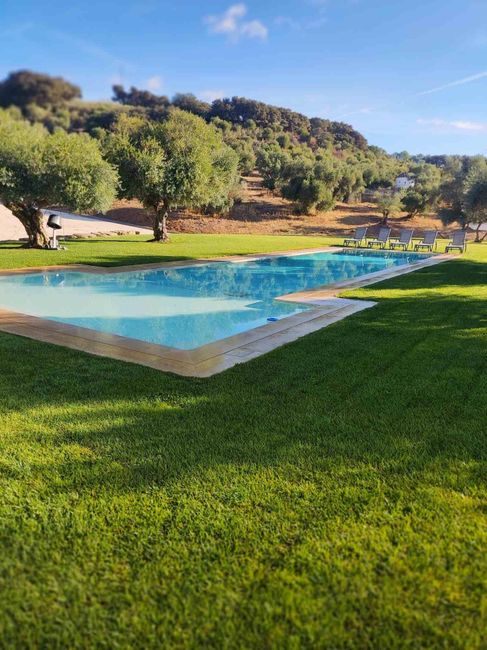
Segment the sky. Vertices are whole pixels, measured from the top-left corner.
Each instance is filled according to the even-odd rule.
[[[177,92],[192,92],[204,100],[239,95],[290,108],[308,115],[347,122],[366,136],[369,142],[390,152],[407,150],[411,153],[487,154],[487,0],[248,0],[244,2],[195,0],[0,0],[0,80],[13,70],[26,69],[60,75],[81,86],[85,100],[110,99],[112,84],[120,83],[171,96]]]

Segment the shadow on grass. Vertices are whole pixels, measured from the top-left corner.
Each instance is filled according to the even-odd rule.
[[[219,247],[215,246],[216,236],[202,234],[191,236],[191,240],[179,239],[177,234],[168,244],[159,244],[148,240],[119,238],[109,239],[100,238],[90,239],[79,239],[67,242],[67,250],[54,251],[25,249],[17,243],[0,243],[0,254],[3,250],[6,256],[2,260],[1,269],[41,266],[84,264],[93,266],[112,267],[153,263],[161,263],[200,259],[214,257],[248,255],[254,253],[263,253],[267,251],[257,237],[255,247],[250,238],[240,235],[225,235],[225,242]],[[299,250],[300,246],[294,236],[276,238],[270,235],[266,246],[279,248],[283,250],[294,249]],[[274,239],[279,239],[279,244],[273,244]]]
[[[111,267],[152,263],[162,263],[182,260],[195,259],[191,255],[169,254],[164,250],[164,245],[153,243],[153,250],[145,253],[140,253],[140,247],[150,243],[149,238],[147,241],[107,239],[78,239],[60,243],[67,246],[67,250],[53,251],[28,249],[15,243],[0,244],[0,251],[11,252],[13,262],[10,266],[14,267],[52,265],[86,264],[92,266]],[[100,251],[94,254],[92,250],[108,245],[110,246],[110,252]],[[132,248],[131,244],[135,244],[133,255],[121,251],[129,247]],[[84,245],[88,246],[91,252],[86,251],[86,256],[83,250]]]
[[[170,255],[126,255],[116,255],[110,256],[106,255],[98,256],[95,262],[92,258],[83,259],[82,257],[76,260],[75,264],[84,264],[90,266],[107,267],[130,266],[148,264],[163,264],[168,262],[192,260],[196,258],[190,256]]]

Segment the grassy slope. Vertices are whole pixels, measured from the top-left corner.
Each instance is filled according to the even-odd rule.
[[[420,648],[480,648],[485,641],[486,533],[487,249],[472,245],[467,257],[358,291],[354,295],[379,301],[379,306],[208,380],[185,379],[12,336],[0,335],[0,612],[0,638],[4,647],[25,647]],[[78,261],[96,260],[101,243],[75,244]],[[214,238],[215,253],[236,252],[234,243]],[[114,263],[118,248],[115,242],[101,253],[103,263]],[[204,254],[189,237],[178,255]],[[129,252],[120,244],[120,261],[126,263]],[[260,242],[244,245],[260,251]],[[211,238],[204,253],[211,255]],[[23,265],[31,260],[22,252]]]

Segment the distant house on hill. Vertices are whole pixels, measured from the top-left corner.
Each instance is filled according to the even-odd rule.
[[[396,178],[394,186],[394,189],[399,191],[402,190],[407,190],[415,186],[415,180],[410,174],[403,173]]]

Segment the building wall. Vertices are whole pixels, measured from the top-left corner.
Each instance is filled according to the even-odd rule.
[[[407,177],[401,177],[403,176],[396,178],[395,185],[395,189],[401,190],[404,189],[408,189],[415,186],[415,181]]]

